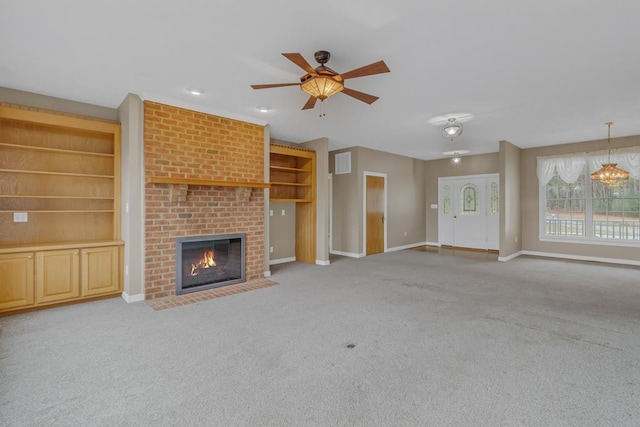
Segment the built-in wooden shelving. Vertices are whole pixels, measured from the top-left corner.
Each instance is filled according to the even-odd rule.
[[[0,284],[0,313],[30,309],[79,300],[118,295],[122,292],[122,259],[124,242],[120,240],[120,124],[33,111],[27,109],[0,107]]]

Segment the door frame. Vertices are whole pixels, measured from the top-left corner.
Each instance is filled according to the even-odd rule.
[[[362,228],[363,226],[362,252],[363,256],[367,256],[366,249],[367,238],[366,227],[366,223],[367,209],[366,205],[367,187],[367,176],[375,176],[384,178],[384,188],[383,192],[384,198],[384,228],[383,226],[384,240],[383,253],[387,253],[387,232],[388,216],[387,207],[388,203],[387,186],[387,174],[378,172],[364,171],[363,174],[363,201],[362,199],[363,207],[363,216],[362,214],[363,221]]]
[[[438,177],[438,246],[442,246],[441,240],[440,225],[440,202],[441,198],[440,191],[442,181],[451,181],[461,179],[471,179],[482,178],[486,179],[493,178],[497,178],[498,182],[500,178],[500,173],[496,173],[478,174],[470,175],[452,176]],[[488,192],[485,187],[485,196],[488,196]],[[488,228],[488,225],[485,221],[485,227]],[[500,229],[498,225],[498,233],[500,233]],[[499,234],[498,236],[498,247],[499,245]],[[498,215],[502,215],[501,211]],[[488,215],[488,210],[485,214]],[[455,236],[454,238],[454,244],[455,242]],[[488,220],[488,216],[486,219]]]
[[[333,174],[329,172],[328,177],[328,182],[329,194],[328,201],[329,209],[328,207],[329,215],[329,252],[331,253],[333,250]]]

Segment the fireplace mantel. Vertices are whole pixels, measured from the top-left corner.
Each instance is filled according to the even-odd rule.
[[[227,181],[205,180],[187,178],[169,177],[163,177],[153,176],[148,179],[147,183],[165,184],[188,185],[213,186],[239,187],[250,188],[269,188],[271,183],[258,182],[236,181]]]

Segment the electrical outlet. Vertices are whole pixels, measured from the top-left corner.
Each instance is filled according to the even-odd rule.
[[[270,253],[273,253],[274,252],[274,248],[272,245],[269,250]]]
[[[518,241],[518,237],[516,234],[515,239],[516,244]]]
[[[28,222],[28,213],[26,212],[14,212],[13,217],[13,222],[17,222],[15,223],[22,222]]]
[[[283,216],[285,216],[285,209],[282,209],[281,214]]]
[[[274,211],[272,210],[269,211],[270,215],[270,216],[274,216]]]
[[[407,232],[405,230],[404,234],[405,238],[407,236]]]

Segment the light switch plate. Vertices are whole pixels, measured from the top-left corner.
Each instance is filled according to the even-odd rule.
[[[17,223],[18,222],[28,222],[28,213],[26,212],[14,212],[13,217],[13,221]]]
[[[437,209],[438,207],[438,205],[436,204],[432,204],[430,205],[431,209]]]

